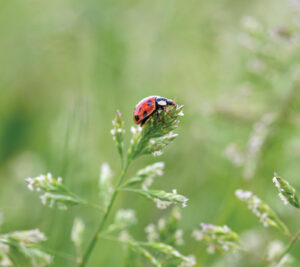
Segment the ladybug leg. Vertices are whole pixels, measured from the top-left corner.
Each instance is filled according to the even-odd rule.
[[[140,125],[143,126],[149,118],[150,117],[146,117],[146,118],[142,120]]]
[[[162,121],[159,114],[159,110],[162,109],[163,111],[163,107],[160,106],[155,112],[157,113],[157,119],[159,122],[163,122]]]
[[[161,122],[160,115],[159,117],[159,112],[156,112],[157,118],[158,121]]]
[[[153,115],[152,113],[153,117],[155,114],[154,113],[156,113],[157,120],[160,122],[163,122],[160,117],[159,114],[158,109],[155,111],[154,111]]]

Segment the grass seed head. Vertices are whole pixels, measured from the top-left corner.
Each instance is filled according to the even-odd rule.
[[[158,116],[154,115],[150,117],[143,127],[139,126],[130,128],[133,135],[131,141],[131,145],[128,151],[128,162],[142,155],[152,154],[158,156],[162,154],[162,150],[178,136],[172,132],[179,126],[180,119],[183,115],[183,106],[169,106],[164,110],[158,110]]]
[[[71,234],[71,239],[73,242],[76,248],[77,252],[77,255],[81,250],[83,242],[83,236],[85,229],[85,225],[82,219],[78,217],[77,216],[74,220],[72,229]]]
[[[25,179],[29,190],[33,191],[35,190],[39,192],[44,192],[40,197],[42,204],[50,207],[51,208],[56,206],[60,209],[67,209],[67,207],[76,205],[84,202],[69,190],[63,185],[61,177],[56,178],[52,177],[51,173],[45,174],[47,175],[41,174],[40,176],[33,178],[30,177]]]
[[[234,232],[227,226],[226,225],[222,226],[218,226],[211,224],[201,223],[200,225],[202,229],[196,229],[194,230],[192,235],[195,239],[197,241],[203,241],[206,243],[208,252],[211,253],[219,252],[223,253],[229,250],[234,249],[238,249],[239,247],[238,242],[239,238],[238,234]]]
[[[296,190],[285,180],[280,177],[275,173],[273,178],[273,182],[278,190],[279,196],[285,205],[289,204],[294,207],[296,208],[300,208],[298,195]]]
[[[124,122],[122,118],[122,116],[119,110],[118,111],[117,109],[115,118],[112,122],[113,126],[113,129],[111,129],[111,133],[115,142],[116,146],[121,157],[122,159],[123,157],[123,145],[125,131],[124,126]]]
[[[108,163],[103,163],[101,166],[100,170],[99,183],[99,195],[102,201],[103,205],[104,209],[105,208],[108,206],[111,196],[113,190],[112,185],[113,173]]]
[[[235,193],[238,198],[242,201],[247,203],[248,205],[249,210],[250,210],[258,217],[260,221],[263,225],[265,227],[271,226],[276,228],[288,235],[290,234],[288,229],[285,225],[278,217],[275,213],[269,206],[269,205],[264,202],[250,191],[245,191],[240,189],[235,191]]]

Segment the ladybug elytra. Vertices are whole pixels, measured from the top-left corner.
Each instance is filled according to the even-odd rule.
[[[175,102],[172,100],[163,97],[157,96],[150,96],[141,100],[136,106],[134,110],[133,117],[135,123],[137,124],[141,124],[142,127],[149,117],[155,113],[160,109],[164,110],[168,105],[176,106]]]

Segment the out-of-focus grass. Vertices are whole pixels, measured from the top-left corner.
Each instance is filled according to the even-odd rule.
[[[166,177],[156,182],[168,189],[179,188],[190,200],[188,207],[183,210],[182,226],[188,233],[202,221],[228,225],[238,233],[258,225],[256,218],[245,209],[234,197],[234,190],[239,187],[251,189],[276,208],[292,229],[296,230],[299,216],[290,209],[284,209],[277,197],[271,181],[273,171],[277,171],[299,189],[299,118],[300,101],[297,94],[288,108],[293,117],[292,121],[284,119],[272,134],[263,148],[261,159],[254,178],[248,182],[242,179],[242,170],[232,165],[224,155],[225,149],[233,140],[245,145],[252,131],[252,125],[267,111],[277,111],[280,102],[286,93],[286,81],[281,81],[283,85],[275,88],[265,86],[253,76],[245,74],[247,52],[238,45],[238,35],[241,29],[240,22],[244,16],[250,15],[274,25],[286,22],[289,17],[286,4],[279,1],[180,1],[137,1],[123,0],[114,2],[103,0],[74,1],[64,0],[43,1],[29,0],[12,0],[0,2],[0,60],[1,64],[0,85],[0,209],[5,215],[4,231],[38,227],[49,236],[48,247],[72,254],[74,250],[69,237],[72,222],[75,215],[83,216],[87,225],[86,241],[90,237],[96,226],[100,214],[86,207],[70,209],[66,212],[56,211],[43,207],[36,196],[27,191],[23,178],[50,171],[55,175],[60,175],[75,192],[94,202],[98,201],[97,185],[100,165],[103,161],[109,161],[117,173],[119,168],[118,157],[109,133],[112,119],[117,108],[122,111],[128,132],[131,124],[133,107],[143,97],[156,94],[177,99],[178,103],[185,105],[185,117],[179,131],[180,136],[161,158],[166,162]],[[163,213],[157,210],[152,203],[140,198],[135,202],[135,196],[123,194],[118,200],[116,206],[137,209],[138,223],[136,233],[139,239],[145,238],[143,230],[148,223],[156,221]],[[118,244],[100,241],[90,262],[91,266],[122,266],[122,255]],[[187,234],[184,252],[197,254],[199,265],[207,265],[218,260],[219,256],[208,256],[202,246],[194,243]],[[137,168],[154,161],[149,157],[143,157],[130,168],[129,173],[134,173]],[[53,266],[72,266],[75,265],[57,256]],[[275,230],[267,229],[271,239],[277,237]],[[249,81],[256,85],[249,93],[246,88]]]

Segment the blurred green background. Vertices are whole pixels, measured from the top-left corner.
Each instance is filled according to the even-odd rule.
[[[148,95],[159,95],[176,99],[177,103],[185,105],[185,115],[178,130],[179,136],[159,158],[143,157],[130,166],[128,177],[146,164],[161,160],[166,162],[165,175],[156,181],[155,187],[169,191],[175,188],[190,199],[188,205],[183,211],[181,226],[184,230],[185,245],[179,251],[197,256],[198,266],[227,266],[223,256],[206,254],[205,246],[192,240],[190,232],[202,222],[227,225],[240,234],[250,230],[270,241],[277,239],[287,242],[275,229],[264,229],[253,214],[233,194],[239,188],[250,190],[268,202],[294,232],[299,230],[300,213],[282,204],[272,183],[273,172],[276,171],[300,190],[300,153],[300,99],[296,84],[300,50],[290,46],[288,40],[276,43],[267,34],[258,50],[252,51],[240,45],[244,40],[242,22],[247,15],[253,17],[268,29],[289,25],[296,10],[288,2],[276,0],[252,1],[182,1],[170,0],[160,1],[54,0],[50,1],[24,0],[0,1],[0,209],[4,215],[3,232],[25,229],[39,228],[48,235],[47,247],[74,255],[75,251],[69,237],[74,217],[81,216],[87,225],[85,240],[89,241],[98,223],[100,214],[90,207],[76,207],[63,212],[42,206],[38,195],[27,190],[24,178],[50,172],[55,176],[62,176],[66,184],[75,192],[93,202],[98,203],[98,180],[100,164],[109,162],[117,176],[120,169],[119,158],[110,136],[111,122],[117,108],[121,111],[126,123],[127,141],[129,141],[133,108],[139,100]],[[136,209],[139,221],[132,233],[138,239],[145,240],[144,227],[170,212],[158,210],[152,202],[135,195],[123,193],[118,198],[114,210],[119,207]],[[109,241],[100,240],[88,266],[122,266],[124,256],[120,245]],[[277,113],[271,128],[264,122],[257,124],[269,112]],[[52,266],[75,266],[72,262],[56,256]],[[257,55],[261,51],[270,53],[278,59],[264,62]],[[262,145],[258,145],[258,152],[251,150],[252,138],[257,135],[261,137]],[[300,244],[292,249],[292,255],[300,260]]]

